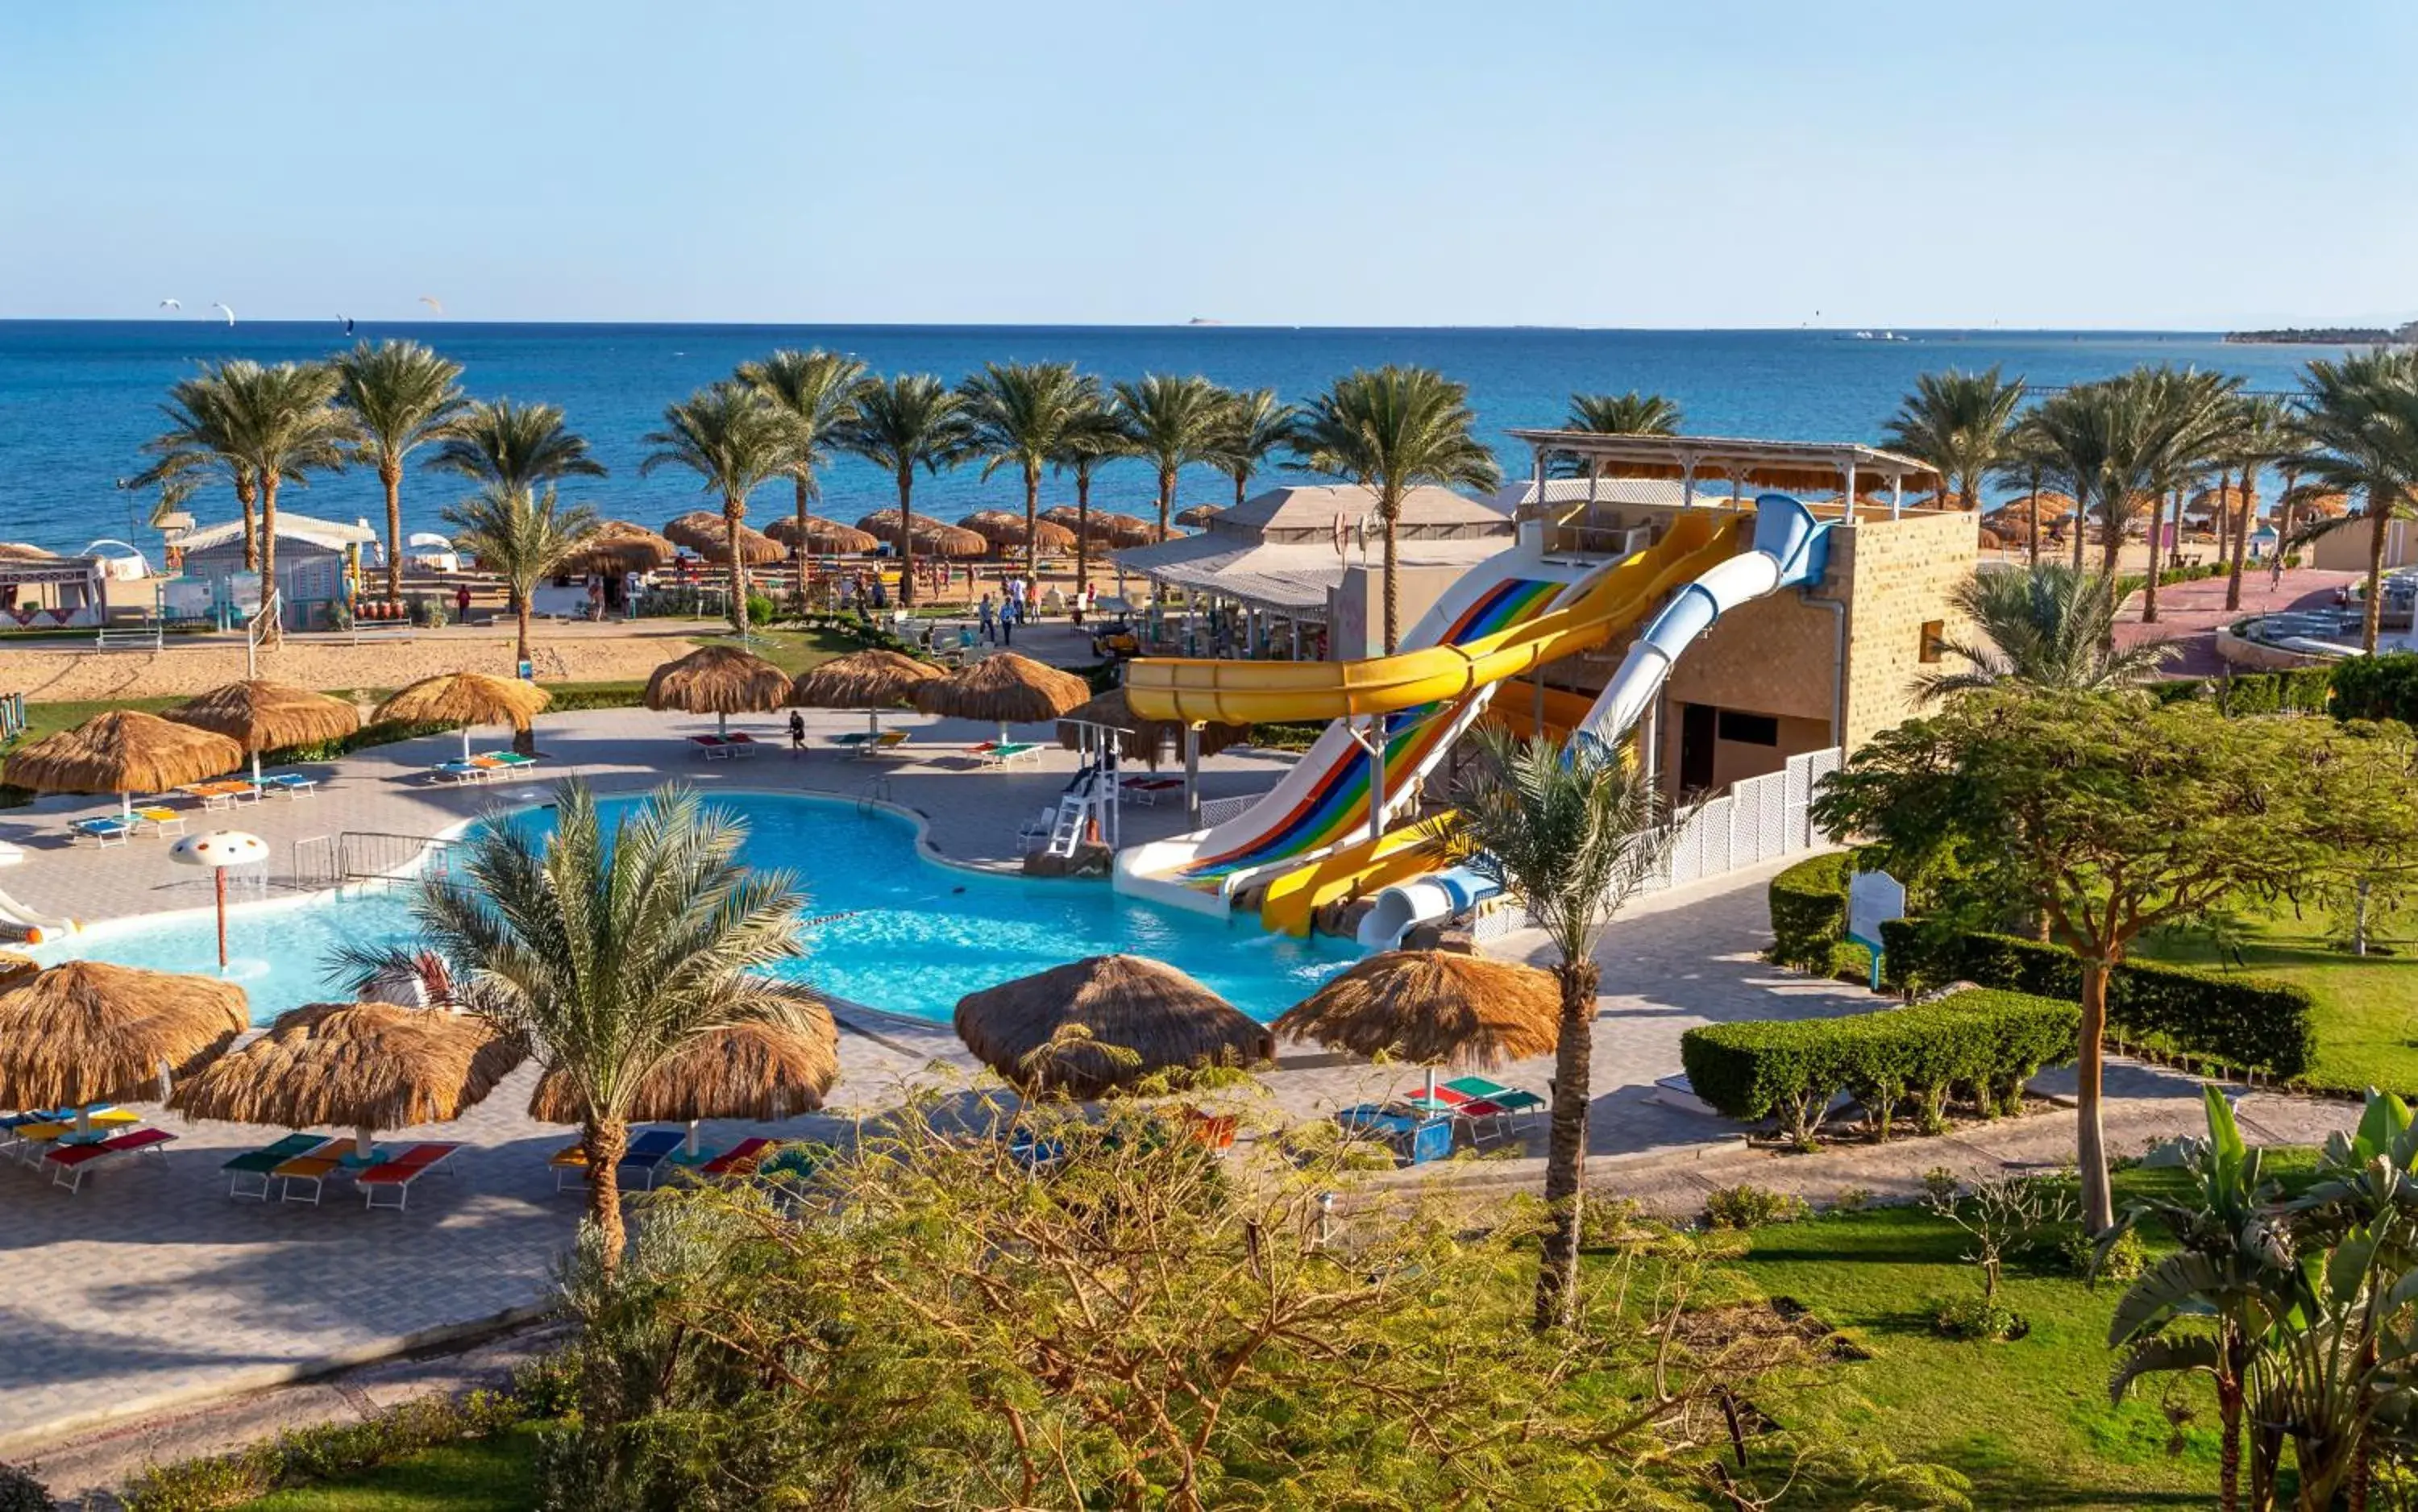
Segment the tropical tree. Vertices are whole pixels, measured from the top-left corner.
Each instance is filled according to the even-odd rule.
[[[1598,393],[1571,393],[1565,429],[1594,434],[1667,435],[1678,435],[1685,419],[1679,403],[1661,394],[1634,389],[1618,394]]]
[[[1979,633],[1980,640],[1948,639],[1943,649],[1967,664],[1962,671],[1926,674],[1919,683],[1920,696],[1927,700],[1958,692],[2011,684],[2072,691],[2102,691],[2150,680],[2176,652],[2171,643],[2155,642],[2120,650],[2113,649],[2110,596],[2099,577],[2053,561],[2024,570],[1979,572],[1951,590],[1951,603]]]
[[[748,498],[756,490],[778,478],[794,474],[800,432],[793,417],[757,388],[736,380],[722,380],[698,390],[663,411],[663,428],[640,438],[654,449],[639,465],[642,478],[666,466],[682,466],[697,474],[702,491],[719,496],[727,542],[727,565],[731,588],[729,611],[735,634],[743,639],[748,633],[748,581],[741,540]]]
[[[2297,469],[2325,488],[2356,496],[2356,509],[2343,517],[2312,521],[2303,531],[2303,541],[2364,521],[2369,533],[2363,634],[2364,650],[2375,653],[2380,627],[2382,575],[2394,522],[2418,519],[2418,350],[2381,348],[2334,360],[2312,359],[2303,378],[2303,393],[2293,401],[2295,424],[2303,445],[2294,460]]]
[[[1521,742],[1499,730],[1479,731],[1479,755],[1457,794],[1461,818],[1453,843],[1470,866],[1520,902],[1552,944],[1561,1003],[1545,1182],[1549,1219],[1533,1319],[1539,1329],[1567,1324],[1576,1304],[1593,1030],[1600,971],[1594,952],[1612,918],[1660,867],[1669,843],[1660,794],[1643,764],[1566,745],[1548,736]]]
[[[1054,470],[1072,473],[1077,495],[1076,591],[1080,596],[1088,587],[1091,488],[1097,468],[1105,463],[1128,454],[1129,441],[1126,424],[1115,396],[1094,389],[1087,397],[1085,406],[1050,458]]]
[[[338,402],[352,413],[361,436],[360,460],[375,466],[384,493],[387,517],[387,594],[390,601],[401,597],[404,560],[400,489],[406,459],[421,447],[442,437],[444,428],[465,404],[458,383],[463,368],[415,341],[390,340],[374,344],[365,341],[330,359],[339,379]]]
[[[1501,485],[1501,472],[1490,451],[1477,439],[1465,387],[1431,369],[1390,365],[1340,377],[1309,405],[1294,446],[1301,465],[1313,471],[1347,479],[1372,493],[1383,529],[1384,650],[1390,655],[1399,646],[1398,528],[1401,501],[1410,489],[1422,485],[1462,486],[1488,492]]]
[[[982,477],[987,480],[1002,466],[1017,466],[1023,484],[1026,534],[1026,573],[1036,572],[1040,480],[1043,469],[1099,411],[1098,380],[1079,374],[1072,363],[993,363],[959,385],[972,453],[986,458]]]
[[[261,639],[271,644],[281,638],[282,623],[268,596],[276,588],[277,505],[282,483],[303,483],[311,472],[340,470],[353,454],[360,437],[352,417],[334,405],[341,380],[330,365],[288,363],[228,372],[225,392],[243,464],[260,483],[260,565],[264,589]]]
[[[1278,401],[1273,389],[1232,392],[1210,464],[1233,481],[1235,505],[1245,503],[1250,480],[1272,457],[1292,448],[1299,417],[1297,407]]]
[[[2145,472],[2146,491],[2150,502],[2149,573],[2144,589],[2143,623],[2157,620],[2161,575],[2169,560],[2164,543],[2163,504],[2171,496],[2179,536],[2183,502],[2193,482],[2224,459],[2241,379],[2199,370],[2164,365],[2141,371],[2135,379],[2144,387],[2148,409]]]
[[[789,473],[795,485],[794,548],[802,564],[808,549],[810,506],[819,493],[818,470],[831,459],[839,424],[852,412],[855,392],[865,374],[865,364],[852,358],[820,349],[803,351],[784,348],[763,359],[740,365],[737,379],[760,391],[787,420],[792,432]],[[796,606],[803,613],[807,574],[801,565],[796,581]]]
[[[2290,456],[2297,448],[2288,411],[2281,400],[2267,396],[2237,396],[2225,438],[2227,458],[2238,472],[2239,510],[2232,512],[2226,606],[2228,611],[2241,608],[2247,539],[2257,518],[2257,480],[2262,469]],[[2220,508],[2226,502],[2220,492]],[[2278,531],[2278,548],[2283,539]]]
[[[2028,564],[2038,567],[2042,553],[2040,496],[2048,480],[2058,471],[2058,459],[2036,422],[2036,411],[2022,415],[2010,432],[2006,451],[1994,474],[1997,481],[2022,489],[2031,507],[2028,510],[2026,550]],[[2082,522],[2077,516],[2073,527],[2078,537]]]
[[[498,573],[508,585],[516,623],[515,662],[529,662],[533,593],[597,524],[594,512],[584,505],[562,505],[552,483],[538,491],[488,482],[468,498],[445,510],[443,519],[456,532],[456,544],[475,557],[482,569]]]
[[[258,481],[250,466],[237,426],[242,417],[231,405],[231,389],[257,372],[257,364],[243,359],[218,364],[205,364],[199,374],[171,385],[169,400],[159,407],[169,421],[169,429],[143,444],[143,451],[158,459],[133,481],[140,486],[179,487],[186,497],[202,478],[214,475],[229,483],[239,505],[246,571],[257,571],[259,541],[256,529]]]
[[[588,441],[566,427],[562,409],[544,403],[517,404],[507,397],[491,402],[473,401],[447,423],[438,448],[424,466],[433,470],[451,473],[510,488],[528,488],[574,477],[603,477],[607,469],[590,456]]]
[[[615,1268],[626,1247],[616,1169],[628,1143],[629,1112],[647,1077],[703,1034],[747,1022],[795,1025],[812,1009],[762,970],[802,953],[797,935],[804,896],[786,873],[746,865],[739,856],[747,825],[681,787],[666,786],[607,822],[586,786],[574,780],[557,787],[552,829],[523,822],[481,826],[456,847],[446,874],[421,885],[409,905],[419,938],[398,947],[344,946],[338,958],[366,982],[432,949],[450,969],[457,1005],[525,1036],[536,1056],[568,1082],[585,1114],[580,1136],[589,1181],[588,1214],[603,1266]]]
[[[2016,417],[2025,393],[2023,379],[2004,380],[1997,365],[1979,374],[1954,369],[1918,375],[1915,391],[1906,395],[1884,430],[1883,445],[1929,465],[1940,474],[1944,487],[1967,512],[1979,511],[1983,481],[2007,459]]]
[[[1180,469],[1188,465],[1215,462],[1218,458],[1230,404],[1228,392],[1203,377],[1147,374],[1138,382],[1116,383],[1117,411],[1126,429],[1126,454],[1150,461],[1156,472],[1157,523],[1162,536],[1168,531]]]
[[[912,603],[914,568],[912,495],[913,475],[919,466],[932,475],[959,465],[972,454],[972,435],[963,397],[935,375],[901,374],[888,378],[867,378],[855,391],[852,413],[838,425],[834,437],[840,448],[891,472],[896,483],[901,519],[899,548],[902,562],[899,599],[902,607]]]

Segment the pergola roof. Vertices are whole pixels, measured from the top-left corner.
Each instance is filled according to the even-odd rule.
[[[1690,435],[1656,435],[1551,430],[1512,430],[1510,435],[1542,453],[1559,453],[1599,465],[1604,477],[1722,479],[1749,486],[1835,492],[1842,489],[1852,468],[1858,494],[1896,486],[1906,492],[1936,491],[1941,482],[1935,469],[1914,458],[1857,443],[1829,443]]]

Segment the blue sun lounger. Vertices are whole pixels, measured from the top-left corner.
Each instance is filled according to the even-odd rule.
[[[651,1189],[659,1171],[686,1139],[685,1132],[679,1129],[649,1129],[633,1138],[617,1168],[617,1174],[623,1188]]]

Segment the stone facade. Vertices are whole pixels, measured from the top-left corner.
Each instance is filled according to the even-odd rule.
[[[1850,753],[1878,732],[1897,725],[1917,710],[1915,685],[1924,673],[1947,669],[1936,661],[1925,663],[1925,625],[1938,624],[1948,638],[1967,638],[1968,627],[1952,608],[1951,591],[1973,574],[1979,559],[1976,517],[1961,512],[1907,514],[1899,520],[1862,520],[1854,529],[1833,532],[1829,575],[1820,596],[1844,595],[1848,605],[1848,641],[1844,742]]]

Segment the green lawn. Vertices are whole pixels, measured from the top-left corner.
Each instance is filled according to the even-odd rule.
[[[733,635],[699,637],[699,644],[739,647],[771,661],[794,676],[837,655],[858,649],[858,644],[830,631],[773,628],[753,631],[743,645]]]
[[[534,1504],[534,1430],[525,1427],[410,1456],[340,1481],[278,1492],[243,1505],[242,1512],[524,1512]]]

